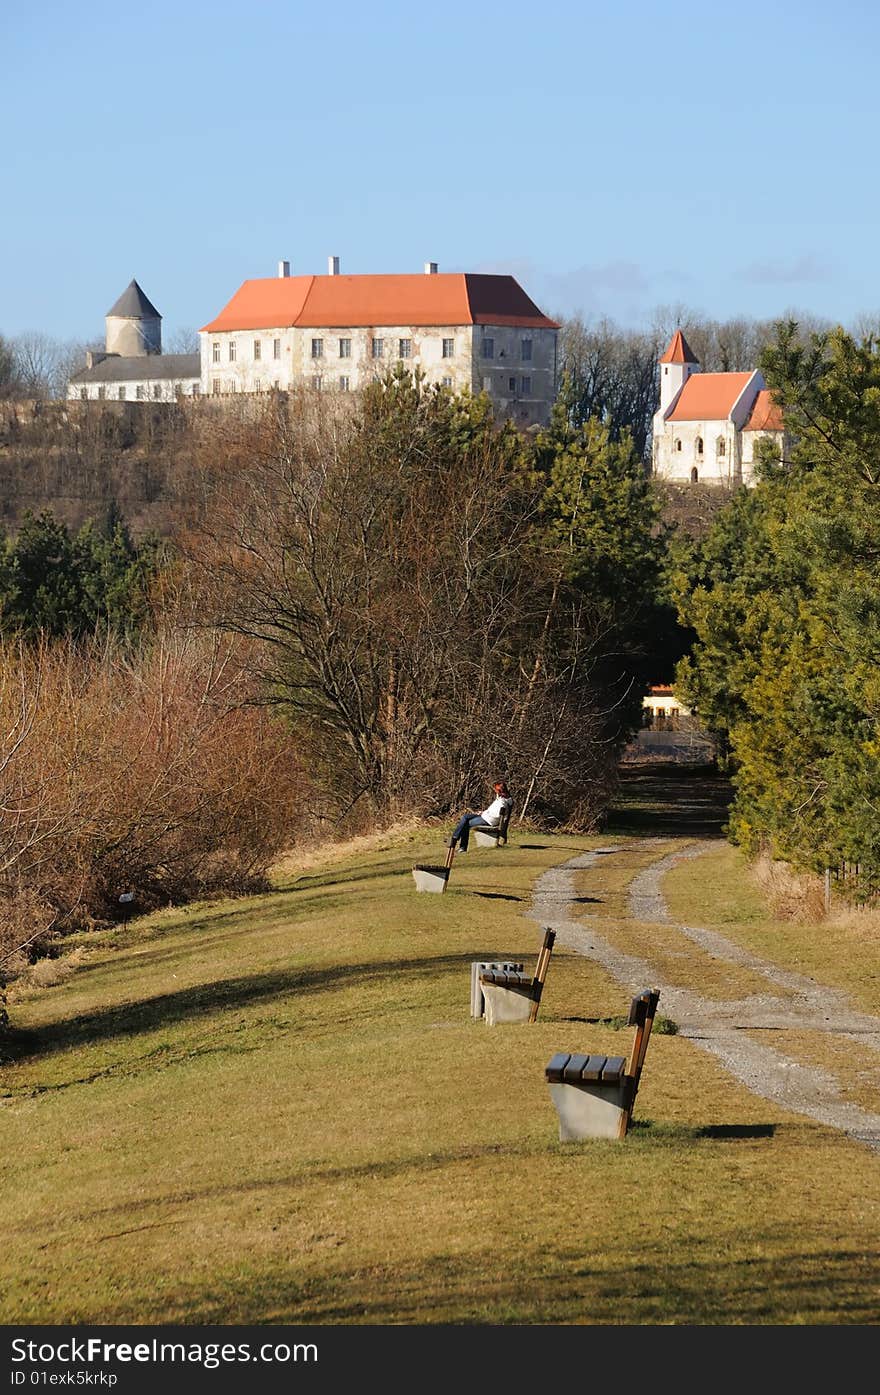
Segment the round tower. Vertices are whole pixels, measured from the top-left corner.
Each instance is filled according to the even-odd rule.
[[[137,357],[161,353],[161,316],[146,296],[136,281],[132,280],[126,289],[107,313],[105,318],[106,330],[105,344],[107,353],[128,357]]]
[[[699,363],[680,329],[674,334],[665,352],[660,359],[660,413],[663,417],[692,372],[699,372]]]

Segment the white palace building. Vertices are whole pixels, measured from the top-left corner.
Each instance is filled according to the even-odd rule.
[[[425,263],[424,274],[342,275],[338,257],[330,257],[327,275],[291,275],[289,262],[281,261],[276,276],[245,281],[215,318],[200,329],[200,355],[162,355],[160,315],[134,280],[107,314],[106,352],[89,355],[86,367],[70,378],[69,398],[167,401],[180,396],[254,394],[304,385],[320,391],[351,392],[397,364],[422,371],[426,382],[488,394],[497,415],[524,427],[548,424],[557,388],[557,323],[543,314],[512,276],[438,272],[437,263]]]

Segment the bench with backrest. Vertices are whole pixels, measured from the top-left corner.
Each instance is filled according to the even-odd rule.
[[[471,1016],[478,1019],[483,1017],[485,1013],[485,1002],[480,981],[480,975],[497,972],[521,974],[524,968],[523,961],[503,960],[485,960],[471,962]]]
[[[486,1024],[492,1026],[503,1023],[535,1022],[537,1016],[556,933],[547,927],[539,953],[534,975],[529,976],[523,973],[506,970],[483,972],[479,974],[479,986],[484,998]]]
[[[556,1053],[545,1068],[545,1075],[559,1119],[559,1135],[561,1142],[589,1138],[621,1139],[625,1137],[630,1123],[643,1065],[659,998],[659,989],[645,989],[634,997],[631,1004],[628,1024],[636,1028],[629,1059],[598,1054]]]
[[[470,829],[470,838],[477,847],[497,847],[507,844],[508,832],[511,813],[511,806],[509,805],[502,815],[498,826],[483,825],[485,826],[475,825]]]

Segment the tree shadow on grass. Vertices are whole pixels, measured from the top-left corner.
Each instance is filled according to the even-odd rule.
[[[216,1012],[233,1012],[280,997],[323,992],[410,975],[420,976],[445,969],[469,970],[470,961],[482,958],[479,951],[450,955],[335,965],[315,969],[277,970],[260,974],[223,979],[57,1021],[34,1029],[13,1031],[3,1045],[7,1060],[18,1061],[96,1042],[131,1037]]]
[[[332,869],[325,872],[304,874],[298,876],[290,882],[273,890],[270,894],[283,896],[360,882],[391,878],[410,872],[413,864],[411,859],[397,859],[392,863],[374,870],[350,869],[343,873],[335,874]]]
[[[255,1259],[245,1287],[231,1263],[210,1276],[210,1283],[189,1273],[174,1285],[174,1303],[188,1325],[290,1323],[299,1325],[406,1324],[434,1325],[438,1335],[429,1348],[443,1353],[443,1325],[505,1327],[508,1350],[519,1326],[554,1324],[553,1340],[570,1360],[583,1359],[583,1321],[619,1329],[622,1319],[628,1323],[771,1324],[810,1323],[870,1324],[876,1320],[877,1258],[852,1244],[811,1248],[779,1237],[778,1228],[743,1224],[734,1232],[730,1252],[719,1256],[717,1236],[697,1222],[679,1236],[644,1236],[633,1254],[633,1240],[604,1241],[598,1256],[595,1247],[573,1259],[564,1254],[552,1265],[547,1255],[519,1255],[519,1264],[509,1262],[513,1252],[503,1244],[487,1247],[488,1252],[411,1254],[371,1264],[367,1275],[353,1273],[345,1251],[311,1271],[278,1253]],[[113,1319],[122,1323],[132,1320],[125,1310]],[[162,1310],[146,1317],[162,1323]]]
[[[648,767],[622,770],[618,795],[608,815],[606,829],[609,833],[621,832],[654,836],[688,836],[704,838],[723,838],[733,791],[728,781],[705,771],[690,771]]]
[[[518,895],[475,890],[468,893],[486,899],[499,899],[507,901],[520,902],[525,898]]]

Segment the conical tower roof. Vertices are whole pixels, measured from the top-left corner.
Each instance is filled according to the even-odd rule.
[[[132,279],[128,286],[107,313],[107,317],[130,318],[149,318],[162,319],[161,315],[152,304],[138,284],[136,280]]]
[[[699,360],[695,356],[681,330],[679,329],[674,334],[665,352],[660,358],[659,363],[673,363],[677,364],[688,363],[698,364]]]

